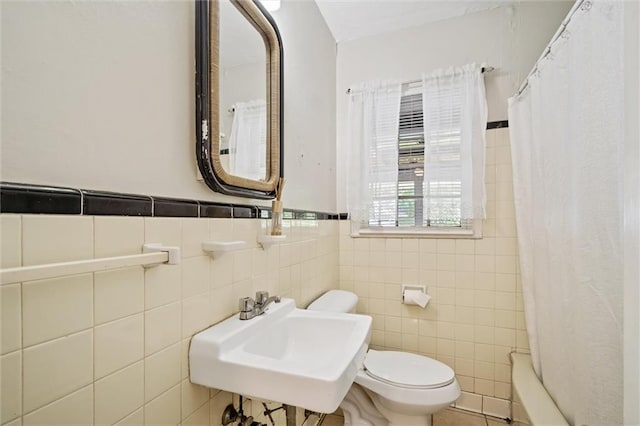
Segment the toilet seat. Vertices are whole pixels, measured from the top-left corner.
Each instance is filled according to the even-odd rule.
[[[364,361],[364,368],[367,375],[375,379],[390,385],[411,389],[434,389],[449,385],[455,380],[455,373],[450,367],[443,363],[427,357],[405,352],[369,350]]]

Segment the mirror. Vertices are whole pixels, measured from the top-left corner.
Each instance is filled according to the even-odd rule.
[[[282,110],[282,51],[280,37],[273,19],[257,0],[213,0],[196,2],[196,89],[197,137],[196,152],[199,169],[206,184],[212,189],[225,194],[255,198],[274,198],[278,178],[282,176],[282,137],[281,132]]]

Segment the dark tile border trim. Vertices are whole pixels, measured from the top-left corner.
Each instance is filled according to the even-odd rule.
[[[82,210],[84,215],[109,215],[132,216],[153,216],[153,199],[148,196],[143,196],[117,193],[82,190],[83,198],[83,208]]]
[[[200,207],[197,201],[178,199],[152,197],[153,201],[153,216],[160,217],[199,217],[200,211]]]
[[[5,182],[0,182],[0,213],[35,214],[100,215],[123,216],[172,217],[229,218],[271,218],[271,208],[263,206],[241,205],[184,199],[179,199],[132,194],[98,191]],[[340,220],[344,214],[297,210],[285,210],[284,217],[289,219],[312,220]]]
[[[5,183],[0,183],[0,212],[5,213],[24,213],[53,214],[81,214],[82,199],[82,195],[80,191],[74,189],[48,186],[41,186],[25,184]]]
[[[200,202],[200,217],[213,218],[233,218],[233,209],[232,205],[219,204],[215,203]]]
[[[504,128],[508,128],[509,126],[508,120],[505,120],[501,121],[487,122],[487,130],[494,129]]]

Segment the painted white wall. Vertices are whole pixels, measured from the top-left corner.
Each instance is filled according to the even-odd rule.
[[[624,211],[624,358],[624,406],[623,420],[625,425],[640,425],[640,265],[638,261],[640,254],[640,151],[639,143],[640,133],[639,125],[640,119],[640,86],[637,78],[640,73],[640,14],[638,1],[625,1],[625,95],[625,133],[624,198],[625,202]]]
[[[422,73],[440,68],[474,62],[496,67],[495,71],[485,77],[490,121],[507,120],[507,98],[512,96],[525,78],[573,4],[571,1],[532,1],[476,13],[403,30],[339,43],[337,65],[337,151],[338,155],[337,206],[339,211],[345,211],[346,166],[344,159],[347,125],[347,99],[346,90],[355,83],[378,79],[395,79],[406,81],[420,79]]]
[[[0,180],[188,198],[247,203],[251,200],[228,197],[213,192],[196,179],[194,115],[194,2],[94,2],[72,1],[42,2],[8,2],[2,1],[2,131]],[[285,67],[285,175],[288,180],[283,201],[288,207],[335,211],[335,42],[314,2],[297,3],[285,1],[281,10],[274,14],[283,36]]]
[[[336,179],[336,112],[336,44],[315,2],[311,0],[284,0],[281,9],[273,14],[280,28],[284,44],[284,95],[285,115],[284,119],[285,157],[285,168],[284,172],[287,182],[284,193],[285,203],[292,207],[316,206],[321,210],[336,211],[335,197]]]

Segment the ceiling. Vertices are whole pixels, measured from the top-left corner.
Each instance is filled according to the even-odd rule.
[[[496,0],[490,1],[478,0],[353,0],[315,0],[329,28],[337,42],[355,39],[378,34],[396,31],[406,28],[418,26],[428,23],[447,19],[498,7],[514,3],[514,0]]]

